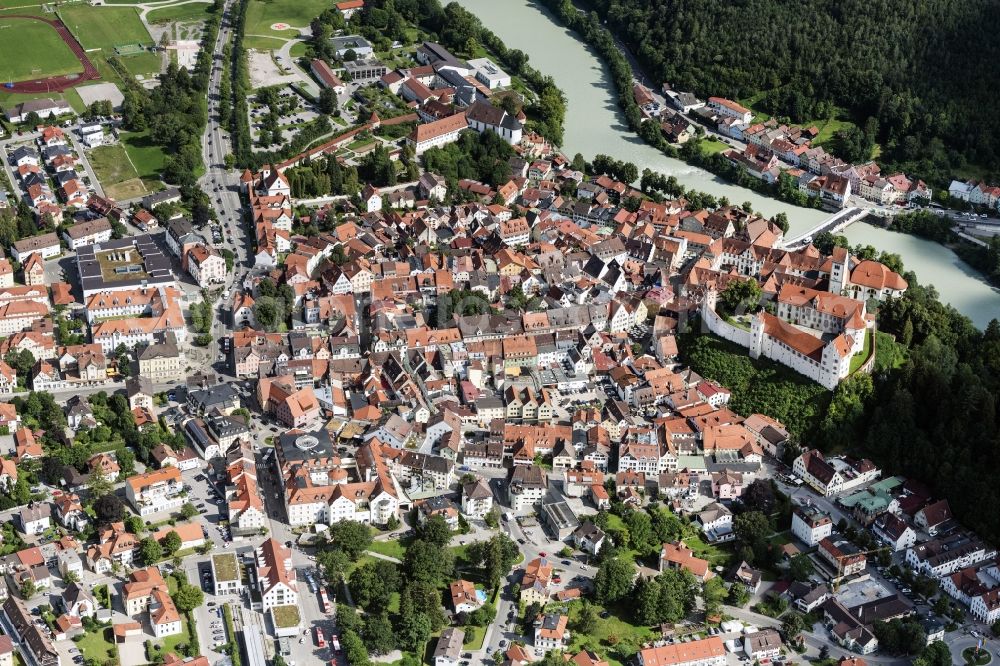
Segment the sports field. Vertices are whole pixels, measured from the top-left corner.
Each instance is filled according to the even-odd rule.
[[[211,14],[212,4],[187,3],[179,5],[166,7],[149,11],[146,15],[147,23],[160,23],[172,21],[194,21],[207,20]]]
[[[81,72],[84,68],[67,45],[49,24],[26,18],[5,18],[0,14],[0,77],[3,83],[30,80]]]
[[[112,55],[115,45],[136,43],[150,45],[153,41],[148,31],[141,21],[137,9],[129,7],[103,7],[97,8],[86,5],[60,7],[59,14],[63,21],[85,49],[103,49],[106,56]]]
[[[330,6],[326,0],[252,0],[247,11],[246,35],[270,35],[290,38],[296,35],[296,30],[275,31],[269,27],[275,23],[286,23],[295,28],[307,28],[312,20]]]

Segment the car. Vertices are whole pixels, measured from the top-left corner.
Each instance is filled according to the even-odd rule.
[[[213,607],[216,606],[216,602],[212,601],[211,601],[207,603],[208,608],[209,607]]]
[[[501,648],[506,647],[507,642],[505,639],[501,639],[503,640],[500,640],[499,645]]]
[[[567,566],[571,565],[571,562],[568,560],[562,560],[561,563],[562,565]]]
[[[547,553],[543,551],[539,553],[539,556],[543,558],[547,557]],[[528,534],[531,534],[529,531]]]
[[[520,538],[517,540],[520,545],[525,545],[526,541],[524,540],[526,539]]]

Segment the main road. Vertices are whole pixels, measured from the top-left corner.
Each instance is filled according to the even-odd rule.
[[[232,68],[232,61],[226,62],[224,55],[224,46],[231,41],[233,34],[233,22],[234,0],[227,0],[213,52],[207,99],[208,119],[202,139],[203,158],[207,170],[198,183],[208,195],[224,230],[224,242],[219,247],[233,252],[235,260],[233,273],[228,276],[222,298],[217,299],[213,304],[214,319],[212,331],[212,340],[208,347],[209,359],[215,359],[219,353],[218,340],[227,333],[228,296],[233,282],[239,281],[249,264],[250,248],[242,214],[242,204],[239,193],[239,180],[236,172],[226,168],[226,156],[230,151],[229,133],[220,124],[219,107],[221,96],[221,82],[224,68]]]

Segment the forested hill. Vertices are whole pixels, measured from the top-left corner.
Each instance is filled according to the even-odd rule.
[[[870,116],[877,121],[877,139],[883,146],[882,163],[902,167],[939,184],[964,167],[964,160],[985,167],[995,177],[1000,171],[1000,37],[1000,4],[995,0],[584,0],[637,55],[655,85],[667,80],[677,89],[693,91],[700,96],[716,95],[743,100],[765,92],[757,107],[796,122],[828,118],[834,105],[848,110],[857,125],[864,128]]]

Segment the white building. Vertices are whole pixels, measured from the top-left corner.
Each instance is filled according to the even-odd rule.
[[[126,495],[141,517],[157,513],[178,510],[184,503],[185,497],[180,494],[184,488],[180,470],[174,467],[166,467],[159,470],[129,477],[126,484]]]
[[[291,550],[272,538],[268,538],[255,552],[255,560],[259,589],[261,596],[261,612],[265,612],[274,606],[297,605],[298,597],[296,574],[292,564]]]
[[[791,529],[794,535],[810,547],[816,546],[821,541],[832,534],[833,528],[833,522],[830,516],[811,505],[794,507]]]
[[[488,58],[473,59],[468,61],[469,66],[473,68],[475,78],[492,90],[499,88],[505,88],[511,86],[511,77]]]

